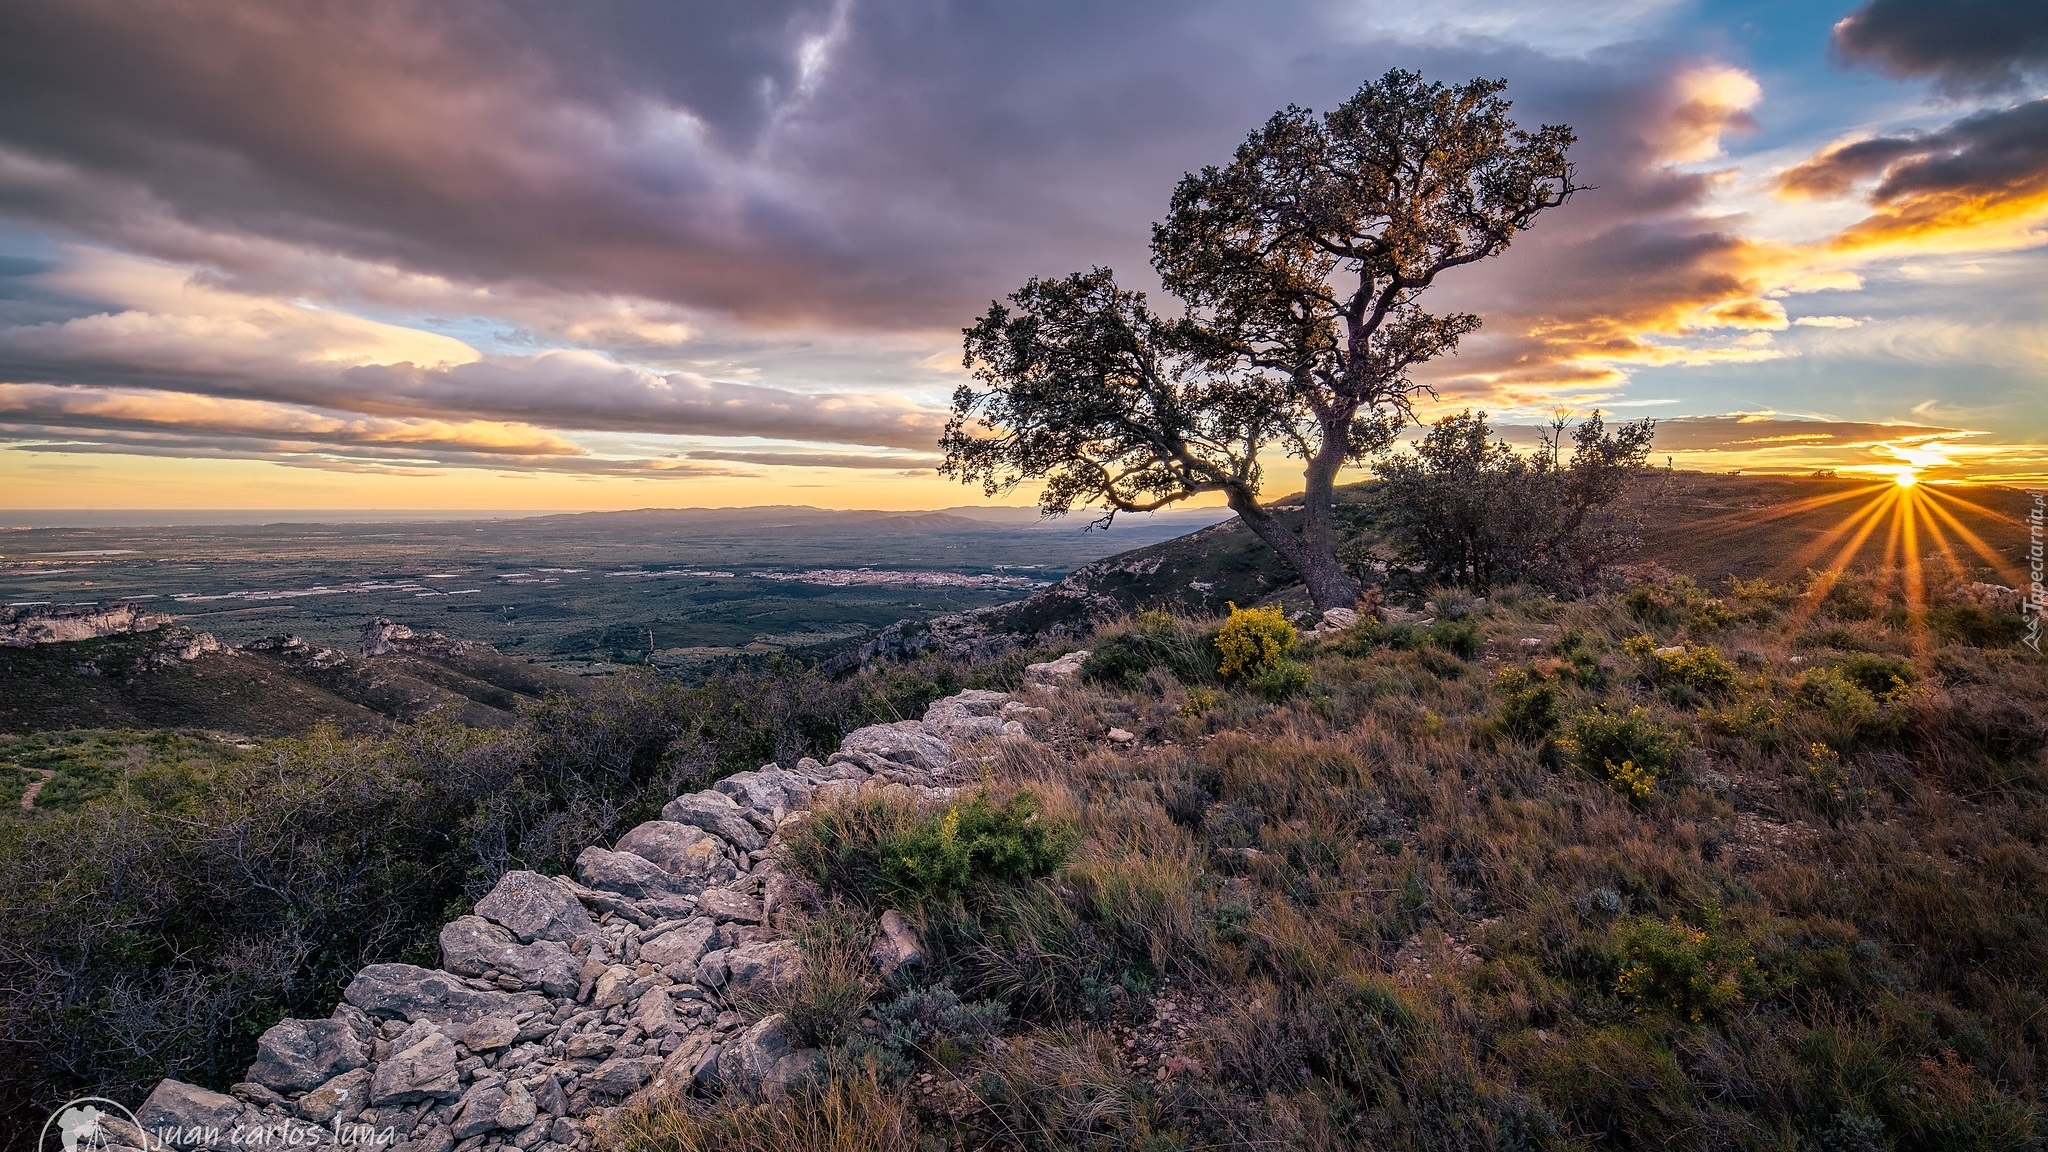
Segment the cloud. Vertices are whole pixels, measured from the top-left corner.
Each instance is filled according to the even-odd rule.
[[[1872,214],[1841,232],[1833,246],[1849,250],[1910,245],[1914,251],[1985,248],[2039,243],[2035,230],[2048,215],[2048,97],[1975,114],[1934,131],[1875,137],[1834,146],[1787,170],[1779,177],[1780,192],[1791,198],[1840,197],[1867,181]]]
[[[1837,23],[1832,31],[1832,48],[1847,61],[1868,64],[1894,77],[1932,77],[1946,91],[1957,93],[2004,90],[2019,85],[2028,72],[2048,67],[2048,21],[2036,6],[2017,0],[1872,0]]]

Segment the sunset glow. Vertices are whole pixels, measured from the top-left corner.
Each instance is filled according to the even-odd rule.
[[[906,22],[887,7],[803,0],[785,9],[479,8],[459,22],[407,1],[378,19],[342,7],[286,12],[221,2],[139,9],[94,0],[26,0],[0,18],[0,269],[0,507],[183,506],[569,508],[768,502],[907,508],[983,499],[937,475],[936,443],[961,367],[960,328],[1024,279],[1107,265],[1151,293],[1147,241],[1180,175],[1218,161],[1277,106],[1331,107],[1390,65],[1448,78],[1504,74],[1521,123],[1570,123],[1584,193],[1544,217],[1495,262],[1447,273],[1432,302],[1479,315],[1485,326],[1417,377],[1436,391],[1422,418],[1476,407],[1524,446],[1554,410],[1659,419],[1655,456],[1681,469],[2029,484],[2048,478],[2048,274],[2048,102],[2039,70],[1996,64],[2002,34],[1945,16],[1938,43],[1836,7],[1639,4],[1594,20],[1467,4],[1428,15],[1213,1]]]

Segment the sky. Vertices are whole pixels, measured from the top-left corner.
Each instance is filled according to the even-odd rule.
[[[1659,420],[1656,453],[1684,469],[1877,473],[1915,466],[1928,478],[2033,483],[2048,475],[2048,10],[2042,0],[1364,2],[757,0],[745,4],[636,0],[370,0],[346,5],[213,0],[13,0],[0,8],[0,508],[558,509],[787,503],[876,508],[943,507],[983,498],[936,475],[936,442],[961,368],[960,329],[1027,279],[1105,266],[1155,291],[1145,246],[1179,176],[1215,162],[1283,105],[1328,109],[1392,66],[1443,81],[1503,77],[1520,122],[1572,124],[1582,191],[1492,261],[1447,274],[1428,302],[1485,318],[1457,356],[1430,366],[1423,418],[1476,407],[1500,424],[1533,424],[1558,411]]]

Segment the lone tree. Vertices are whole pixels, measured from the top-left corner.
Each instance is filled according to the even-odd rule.
[[[1412,367],[1451,352],[1479,318],[1425,312],[1418,298],[1447,270],[1497,255],[1544,210],[1560,205],[1578,189],[1566,154],[1576,135],[1562,124],[1524,132],[1509,118],[1504,81],[1480,79],[1450,87],[1395,69],[1324,116],[1290,106],[1249,136],[1229,165],[1182,178],[1165,221],[1152,228],[1153,268],[1184,309],[1179,317],[1160,316],[1104,267],[1056,280],[1033,279],[965,331],[965,359],[976,380],[955,393],[941,472],[998,494],[1028,479],[1045,481],[1040,507],[1049,515],[1099,505],[1105,525],[1119,512],[1151,511],[1202,493],[1221,492],[1244,523],[1300,573],[1318,609],[1352,605],[1361,588],[1337,560],[1333,495],[1338,470],[1390,445],[1426,386],[1410,380]],[[1261,452],[1271,445],[1305,462],[1302,505],[1297,516],[1261,503]]]

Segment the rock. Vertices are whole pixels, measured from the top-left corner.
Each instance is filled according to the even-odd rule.
[[[263,1117],[233,1097],[167,1078],[158,1084],[134,1117],[144,1132],[156,1140],[160,1129],[176,1129],[176,1134],[167,1143],[175,1147],[226,1148],[241,1141],[239,1129],[264,1124]]]
[[[436,1027],[424,1020],[415,1023],[393,1043],[393,1053],[375,1068],[370,1087],[370,1103],[377,1107],[428,1100],[444,1101],[456,1099],[460,1095],[454,1043]]]
[[[927,708],[922,723],[927,730],[949,739],[968,739],[1000,733],[1003,729],[1002,709],[1011,699],[1007,693],[985,690],[968,690],[935,702]]]
[[[394,1148],[394,1152],[450,1152],[455,1140],[447,1124],[434,1123],[416,1127],[410,1139]]]
[[[925,955],[913,929],[901,914],[892,909],[882,913],[878,925],[878,932],[871,954],[883,976],[893,976],[903,969],[920,966],[924,963]]]
[[[757,943],[746,944],[727,950],[724,955],[726,975],[722,990],[728,999],[764,999],[794,981],[802,973],[803,961],[801,952],[793,941],[785,938]]]
[[[373,1016],[396,1017],[413,1023],[424,1019],[440,1024],[467,1024],[490,1015],[516,1016],[528,1012],[547,1012],[553,1005],[541,995],[472,990],[453,974],[419,968],[408,964],[387,963],[370,965],[359,971],[344,993],[345,1000]]]
[[[451,1128],[451,1135],[458,1140],[496,1130],[520,1130],[532,1123],[536,1117],[536,1103],[524,1086],[516,1082],[476,1085],[463,1098],[460,1113]]]
[[[823,764],[809,757],[802,758],[793,770],[795,774],[815,785],[831,781],[850,780],[858,781],[867,778],[871,771],[850,757],[834,758]]]
[[[699,882],[697,888],[730,880],[738,875],[738,867],[723,839],[696,826],[659,819],[640,824],[618,841],[614,851],[637,855],[669,873]]]
[[[614,852],[593,846],[584,849],[576,861],[576,878],[588,887],[617,893],[642,904],[652,902],[665,907],[677,907],[686,916],[693,905],[686,899],[702,889],[701,884],[665,871],[639,855],[627,852]]]
[[[542,1079],[532,1092],[532,1097],[538,1111],[557,1117],[565,1115],[570,1107],[568,1099],[559,1082],[554,1076],[550,1075]]]
[[[739,805],[768,814],[772,820],[778,822],[791,810],[801,805],[814,786],[793,774],[773,765],[768,765],[758,771],[737,773],[718,782],[713,789],[730,797]]]
[[[263,1084],[250,1081],[242,1081],[229,1086],[229,1094],[259,1109],[274,1104],[282,1105],[286,1102],[284,1097]]]
[[[473,1053],[490,1052],[509,1046],[519,1038],[521,1029],[513,1019],[503,1016],[487,1016],[464,1027],[459,1034],[460,1042]]]
[[[372,1074],[367,1068],[359,1068],[337,1076],[301,1097],[296,1104],[297,1115],[313,1123],[328,1127],[353,1120],[368,1103]]]
[[[668,987],[658,985],[642,993],[634,1003],[632,1014],[633,1023],[649,1036],[659,1037],[677,1029],[681,1024],[674,1009],[674,1002]]]
[[[604,1009],[625,1003],[629,996],[629,990],[637,977],[634,970],[621,965],[608,967],[595,981],[591,1004],[594,1009]]]
[[[818,1061],[818,1051],[799,1047],[794,1026],[783,1013],[775,1013],[759,1021],[725,1046],[717,1060],[718,1075],[728,1088],[768,1097],[783,1095],[797,1081],[811,1073]]]
[[[542,939],[565,943],[597,934],[596,926],[582,905],[572,894],[546,877],[529,871],[513,871],[507,873],[476,907],[477,914],[505,927],[523,944]]]
[[[661,1065],[661,1057],[613,1057],[580,1079],[583,1090],[599,1096],[623,1096],[637,1089],[651,1078]]]
[[[1137,738],[1134,733],[1119,727],[1112,727],[1107,731],[1106,738],[1115,743],[1126,744],[1134,742]]]
[[[601,1058],[614,1050],[616,1043],[611,1036],[600,1032],[580,1032],[570,1037],[565,1046],[565,1056],[571,1059]]]
[[[1082,663],[1090,654],[1087,649],[1069,653],[1053,661],[1027,665],[1025,669],[1025,678],[1027,683],[1051,687],[1061,686],[1073,680],[1079,673]]]
[[[1331,632],[1339,632],[1347,630],[1355,626],[1359,618],[1357,611],[1350,608],[1337,607],[1325,610],[1322,614],[1318,626],[1318,631]]]
[[[704,891],[696,898],[695,910],[719,923],[738,921],[746,923],[760,923],[763,917],[760,903],[752,896],[725,888],[715,888]]]
[[[578,960],[563,944],[550,940],[537,940],[530,944],[515,944],[511,932],[478,916],[463,916],[442,928],[440,938],[444,966],[450,971],[475,977],[494,969],[527,987],[538,987],[554,998],[574,995]]]
[[[269,1028],[259,1040],[257,1059],[248,1072],[251,1081],[282,1092],[301,1092],[315,1088],[341,1073],[363,1067],[367,1060],[362,1044],[350,1027],[338,1021],[287,1019]]]
[[[708,917],[698,917],[660,935],[643,941],[640,947],[640,960],[664,968],[674,964],[694,968],[710,948],[717,934],[716,924]]]
[[[765,837],[745,819],[741,809],[729,796],[713,791],[705,791],[680,796],[666,805],[661,814],[663,820],[690,825],[717,835],[742,852],[757,851],[765,845]]]
[[[900,721],[895,723],[866,726],[847,734],[841,745],[842,750],[867,752],[892,762],[930,773],[942,772],[950,766],[952,759],[951,747],[946,740],[928,730],[918,721]]]

